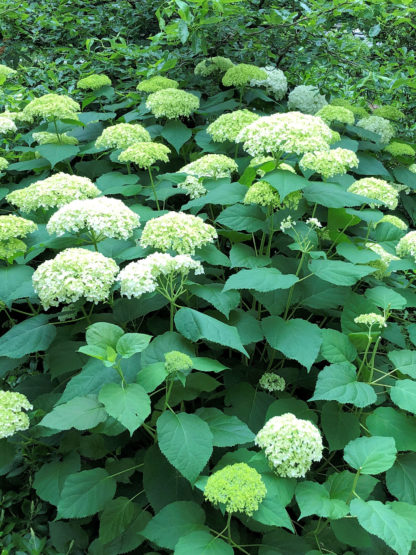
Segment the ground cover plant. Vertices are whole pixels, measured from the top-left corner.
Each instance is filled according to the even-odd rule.
[[[188,80],[171,73],[142,77],[127,91],[104,73],[74,75],[71,95],[52,91],[28,98],[8,66],[0,66],[1,83],[11,102],[0,115],[1,134],[0,297],[3,328],[0,340],[0,538],[3,553],[116,555],[123,553],[226,554],[413,553],[416,536],[416,401],[416,318],[415,144],[404,124],[407,105],[358,102],[322,94],[316,84],[290,86],[282,70],[220,56],[200,58]]]

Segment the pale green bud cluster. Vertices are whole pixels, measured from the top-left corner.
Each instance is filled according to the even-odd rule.
[[[69,136],[64,133],[59,135],[55,133],[45,132],[39,132],[31,134],[33,138],[39,145],[50,144],[78,145],[78,141],[76,137]]]
[[[20,121],[28,123],[32,123],[33,121],[33,117],[26,114],[23,111],[19,112],[11,112],[6,110],[6,111],[0,114],[0,118],[4,118],[3,117],[11,119],[14,121]]]
[[[250,83],[251,86],[254,87],[260,86],[265,87],[268,92],[273,94],[276,100],[281,100],[285,95],[287,91],[287,80],[283,72],[279,69],[272,66],[267,66],[262,69],[267,73],[267,78],[263,80],[259,80],[253,79]]]
[[[150,142],[151,138],[149,133],[142,125],[138,124],[121,123],[105,128],[99,137],[95,140],[95,146],[98,148],[108,148],[125,149],[139,142]]]
[[[185,372],[193,368],[193,364],[192,359],[184,353],[177,351],[172,351],[165,354],[165,369],[168,374],[173,374],[177,372]]]
[[[400,121],[405,118],[405,114],[401,110],[394,106],[382,106],[375,108],[372,112],[374,116],[378,116],[389,120],[396,121]]]
[[[88,90],[97,90],[105,86],[111,86],[111,81],[109,77],[104,74],[93,74],[89,76],[81,79],[77,83],[77,87],[81,89]]]
[[[233,86],[238,88],[243,87],[249,84],[252,80],[263,81],[268,78],[268,74],[265,70],[253,65],[249,64],[238,64],[229,68],[224,75],[222,79],[223,85],[228,87]]]
[[[326,179],[335,175],[339,175],[347,173],[348,170],[359,165],[359,161],[355,153],[351,150],[339,148],[329,150],[305,153],[299,163],[300,167],[305,170],[308,169],[320,174]]]
[[[298,110],[305,114],[316,114],[321,108],[327,104],[325,96],[321,95],[319,90],[317,87],[310,85],[299,85],[290,92],[288,98],[288,108],[291,110]]]
[[[370,116],[368,112],[364,107],[352,104],[348,100],[344,99],[334,99],[332,100],[331,101],[331,105],[334,106],[340,106],[348,109],[353,112],[353,114],[357,117],[366,118],[364,117]]]
[[[203,178],[200,178],[190,175],[186,177],[185,182],[179,183],[177,187],[185,191],[185,193],[189,195],[191,199],[198,198],[206,194],[207,191],[203,184]]]
[[[380,244],[367,242],[365,246],[374,252],[379,255],[380,259],[373,261],[369,262],[369,265],[375,268],[377,268],[377,272],[375,272],[374,276],[379,279],[388,276],[391,272],[388,271],[389,266],[391,261],[400,259],[396,256],[391,254],[383,248]]]
[[[261,377],[259,381],[259,385],[264,389],[270,392],[283,391],[286,384],[284,378],[280,376],[269,372],[265,372]]]
[[[28,416],[22,410],[31,410],[33,407],[25,395],[16,392],[0,391],[0,438],[6,438],[15,434],[16,432],[28,429],[30,424]]]
[[[293,478],[304,477],[310,468],[313,462],[321,460],[323,448],[321,433],[310,421],[299,419],[290,412],[282,415],[271,418],[258,433],[254,442],[263,450],[270,466],[279,476]]]
[[[10,132],[16,132],[17,128],[13,120],[9,118],[5,117],[1,117],[0,120],[0,134],[6,134]]]
[[[358,324],[362,324],[370,328],[370,329],[374,326],[378,326],[380,329],[387,326],[386,321],[384,316],[373,313],[368,313],[366,314],[362,314],[354,318],[354,322]]]
[[[244,198],[244,204],[257,204],[266,207],[270,207],[274,209],[287,208],[295,209],[297,208],[302,197],[302,191],[297,191],[290,193],[285,197],[283,202],[281,201],[279,193],[266,181],[260,180],[260,181],[253,183],[248,190]]]
[[[105,238],[128,239],[139,226],[139,216],[125,205],[121,200],[105,197],[99,197],[93,199],[75,200],[61,207],[50,219],[47,225],[47,230],[50,234],[54,233],[59,236],[63,235],[67,232],[74,233],[79,233],[86,230],[94,236],[97,241]]]
[[[412,172],[412,173],[416,173],[416,164],[414,163],[415,164],[411,164],[408,168],[408,170]]]
[[[9,162],[4,157],[0,157],[0,172],[8,168]]]
[[[22,255],[26,252],[27,248],[26,244],[22,241],[15,238],[11,238],[11,239],[0,241],[0,260],[10,260],[18,256]]]
[[[415,156],[416,152],[414,148],[408,144],[394,141],[385,147],[383,151],[389,152],[392,156],[396,157],[401,156]]]
[[[11,192],[6,197],[7,201],[17,206],[24,212],[30,212],[42,208],[58,208],[74,200],[79,200],[96,197],[100,195],[100,191],[89,178],[66,174],[62,172],[36,182],[25,188]]]
[[[138,165],[139,167],[147,169],[151,167],[154,163],[159,161],[164,162],[168,162],[169,160],[168,154],[172,151],[168,147],[160,143],[148,142],[137,142],[121,152],[118,158],[120,162],[132,162]]]
[[[237,137],[236,141],[244,143],[242,148],[252,156],[265,156],[281,152],[301,154],[314,151],[329,150],[329,144],[336,139],[333,132],[321,118],[297,112],[289,112],[287,113],[279,113],[260,118],[243,129]]]
[[[393,215],[389,215],[387,214],[382,217],[376,224],[377,225],[381,223],[388,223],[404,231],[408,229],[408,226],[406,222],[399,218]]]
[[[5,65],[1,64],[0,65],[0,78],[2,78],[4,79],[8,77],[17,73],[17,71]]]
[[[226,177],[230,177],[232,173],[238,170],[238,167],[235,161],[226,155],[218,154],[208,154],[182,167],[178,172],[189,174],[198,177],[208,177],[216,179]]]
[[[216,142],[220,142],[229,141],[234,142],[242,129],[251,123],[259,119],[258,115],[246,109],[244,109],[220,115],[212,124],[211,122],[206,131],[212,138]]]
[[[193,260],[188,254],[181,254],[176,256],[172,256],[166,253],[156,252],[144,258],[128,264],[118,275],[117,280],[121,286],[121,294],[130,298],[140,298],[143,294],[153,292],[157,289],[163,279],[167,276],[172,279],[181,276],[182,278],[186,277],[189,272],[193,271],[197,274],[203,274],[203,268],[200,262]]]
[[[355,122],[355,118],[354,114],[350,109],[340,106],[333,106],[328,104],[321,108],[315,115],[322,118],[327,124],[331,124],[333,121],[348,124],[352,124]]]
[[[410,231],[403,237],[400,240],[396,247],[396,252],[400,257],[407,256],[412,256],[416,260],[416,231]]]
[[[80,106],[78,103],[68,96],[49,93],[33,100],[24,108],[23,113],[26,116],[34,118],[39,117],[46,119],[78,119],[77,114],[80,110]]]
[[[32,277],[33,287],[46,311],[52,306],[57,306],[61,303],[73,303],[82,298],[93,303],[107,300],[116,275],[119,269],[114,260],[104,256],[100,253],[80,248],[69,248],[62,251],[53,259],[45,261],[37,268]]]
[[[148,220],[143,230],[140,242],[141,246],[146,247],[150,246],[159,251],[165,252],[172,249],[180,254],[194,254],[196,249],[214,241],[217,237],[217,233],[214,227],[206,223],[199,217],[179,212],[169,212],[162,216]]]
[[[260,504],[266,496],[267,490],[260,474],[253,468],[244,463],[236,463],[225,467],[212,474],[208,479],[204,491],[204,497],[214,505],[220,504],[225,505],[225,511],[229,513],[244,513],[251,517],[258,509]]]
[[[140,82],[136,88],[139,91],[147,93],[153,93],[165,89],[176,89],[179,87],[179,83],[175,80],[162,76],[154,76]]]
[[[358,195],[364,196],[368,198],[377,200],[394,211],[398,204],[399,194],[398,190],[393,186],[384,180],[372,177],[367,178],[363,178],[354,182],[348,189],[348,191]],[[375,203],[368,203],[373,209],[377,204]]]
[[[2,241],[7,240],[13,238],[22,237],[26,237],[30,233],[37,229],[37,224],[30,220],[28,220],[12,214],[0,216],[0,240]]]
[[[195,75],[209,76],[214,73],[224,73],[229,69],[234,66],[233,62],[228,58],[220,56],[215,56],[203,60],[197,64],[194,70]]]
[[[380,138],[381,143],[385,144],[389,143],[392,138],[395,134],[395,130],[391,123],[386,119],[382,117],[372,115],[358,121],[357,125],[371,132],[378,134]]]
[[[182,116],[185,117],[189,117],[193,112],[199,108],[199,98],[193,94],[189,93],[185,91],[173,88],[169,88],[160,90],[149,95],[146,102],[146,107],[158,118],[164,117],[168,119],[176,119]]]

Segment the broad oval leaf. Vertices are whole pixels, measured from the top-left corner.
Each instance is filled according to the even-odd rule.
[[[378,474],[387,470],[392,467],[395,461],[397,452],[394,439],[387,437],[371,436],[373,437],[361,437],[351,441],[346,446],[344,450],[344,459],[349,465],[364,474]]]

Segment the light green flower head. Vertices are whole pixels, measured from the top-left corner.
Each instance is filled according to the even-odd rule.
[[[365,314],[362,314],[354,318],[354,322],[358,324],[363,324],[371,329],[374,325],[380,328],[386,327],[386,321],[384,316],[373,313],[369,313]]]
[[[17,71],[5,65],[1,64],[0,65],[0,81],[3,81],[8,77],[17,73]]]
[[[348,191],[358,195],[364,196],[368,198],[377,200],[389,208],[393,210],[398,206],[399,191],[390,184],[383,180],[371,177],[368,178],[364,178],[356,181],[348,188]],[[375,203],[368,203],[373,209],[377,204]]]
[[[243,87],[249,84],[252,80],[262,81],[267,79],[268,75],[265,70],[253,65],[249,64],[239,64],[231,67],[227,70],[222,79],[223,85],[229,87],[233,86],[238,88]]]
[[[209,125],[206,131],[212,138],[216,142],[222,142],[227,141],[234,142],[242,129],[251,123],[259,119],[258,115],[246,109],[244,109],[221,115],[213,122]]]
[[[0,260],[10,260],[17,257],[23,255],[27,251],[27,247],[25,243],[19,239],[14,238],[3,241],[0,241]]]
[[[136,163],[139,167],[147,169],[149,168],[158,161],[165,162],[169,161],[168,155],[171,151],[168,147],[160,143],[146,142],[139,142],[130,146],[125,150],[121,152],[118,158],[120,162],[131,162]]]
[[[229,513],[244,513],[251,517],[258,509],[260,504],[266,496],[267,490],[260,474],[253,468],[244,463],[235,463],[237,464],[228,465],[214,473],[208,479],[204,491],[204,497],[214,505],[221,504],[225,505],[225,511]]]
[[[351,150],[340,148],[330,150],[305,153],[299,163],[300,167],[305,170],[308,169],[320,174],[326,179],[335,175],[339,175],[347,173],[348,170],[359,165],[359,161],[355,153]]]
[[[258,80],[254,79],[250,82],[250,86],[255,87],[261,86],[266,88],[266,89],[269,94],[273,94],[276,100],[282,99],[285,95],[287,91],[287,80],[283,72],[279,69],[272,66],[267,66],[262,68],[267,74],[267,78],[263,80]]]
[[[38,132],[32,134],[33,139],[40,145],[47,144],[58,144],[73,145],[77,145],[78,141],[75,137],[69,136],[64,133],[59,135],[59,137],[56,133],[44,132]]]
[[[108,148],[125,149],[136,143],[147,142],[151,142],[151,137],[147,130],[142,125],[138,124],[121,123],[105,128],[101,134],[96,140],[95,145],[98,148]]]
[[[386,119],[382,117],[372,115],[362,119],[357,122],[358,126],[377,134],[380,136],[380,141],[384,144],[389,143],[395,134],[395,130],[391,123]]]
[[[179,87],[179,83],[175,80],[162,76],[154,76],[140,82],[136,88],[139,91],[147,93],[153,93],[165,89],[176,89]]]
[[[405,118],[405,114],[401,110],[394,106],[385,105],[387,106],[382,106],[375,108],[372,112],[374,116],[378,116],[389,120],[396,121],[400,121]]]
[[[385,215],[375,224],[376,226],[381,223],[388,223],[404,231],[408,229],[408,226],[406,222],[396,216],[387,214],[388,215]]]
[[[203,60],[197,64],[194,70],[195,75],[208,76],[215,73],[224,73],[230,68],[234,66],[233,62],[228,58],[220,56],[212,57]]]
[[[230,177],[232,173],[238,170],[238,167],[235,161],[231,158],[225,155],[219,154],[208,154],[182,167],[179,172],[188,174],[199,178],[204,177],[217,179],[219,178]]]
[[[28,416],[22,410],[31,410],[33,407],[25,395],[19,393],[6,391],[0,391],[0,439],[9,437],[15,434],[16,432],[28,429],[30,424]]]
[[[79,248],[69,248],[60,252],[54,259],[48,260],[39,265],[32,277],[33,286],[45,310],[63,303],[67,304],[75,302],[81,298],[94,303],[107,300],[118,270],[118,266],[113,259],[105,257],[101,253]]]
[[[81,79],[76,83],[78,88],[86,90],[97,90],[105,86],[111,86],[111,81],[109,77],[103,74],[93,74],[89,76]]]
[[[302,191],[297,191],[290,193],[285,197],[283,202],[281,201],[279,193],[266,181],[260,180],[260,181],[253,183],[248,190],[244,198],[244,204],[257,204],[261,206],[268,207],[275,209],[286,208],[297,209],[297,208],[302,197]]]
[[[352,104],[348,100],[344,99],[333,99],[330,104],[333,106],[340,106],[346,108],[351,111],[352,111],[355,116],[358,117],[364,118],[370,115],[369,114],[368,112],[364,107]]]
[[[33,100],[23,109],[23,115],[34,118],[38,117],[46,119],[78,119],[77,114],[80,110],[80,105],[68,96],[55,94],[47,94]]]
[[[378,279],[382,279],[387,276],[391,274],[388,270],[390,263],[394,260],[400,260],[397,256],[391,254],[384,249],[380,244],[376,243],[371,243],[369,242],[365,246],[381,257],[377,260],[371,261],[370,260],[369,265],[377,269],[377,272],[374,273],[374,276]]]
[[[6,170],[9,164],[9,163],[6,158],[2,157],[0,157],[0,171]]]
[[[394,141],[386,146],[383,150],[389,153],[394,157],[405,156],[409,156],[413,157],[416,153],[415,149],[409,144]]]
[[[288,108],[291,110],[298,110],[303,113],[312,115],[319,111],[321,108],[327,104],[325,96],[321,95],[317,87],[310,85],[299,85],[290,92],[288,98]]]
[[[266,372],[261,377],[259,381],[259,385],[264,389],[270,392],[283,391],[286,384],[284,378],[274,373]]]
[[[411,164],[408,168],[408,170],[412,172],[412,173],[416,173],[416,164],[414,163],[415,164]]]
[[[398,256],[403,257],[409,256],[413,257],[416,262],[416,231],[411,231],[402,237],[396,247],[396,252]]]
[[[37,224],[31,221],[12,214],[0,216],[0,240],[6,240],[19,237],[21,238],[26,237],[30,233],[34,232],[37,228]]]
[[[344,107],[338,106],[333,106],[328,104],[321,108],[315,115],[322,118],[327,124],[334,122],[338,122],[348,124],[353,124],[355,120],[354,113],[349,109]]]
[[[10,132],[16,132],[17,128],[13,120],[9,118],[3,117],[1,118],[0,119],[0,134],[6,134]]]
[[[182,190],[189,195],[191,199],[199,198],[207,193],[207,189],[203,186],[203,177],[199,178],[192,175],[188,175],[185,180],[181,183],[176,186]]]
[[[168,119],[176,119],[180,117],[189,117],[193,112],[199,108],[199,101],[198,97],[185,91],[173,88],[169,88],[160,90],[149,95],[146,102],[146,106],[157,118],[164,117]]]
[[[192,369],[193,365],[192,359],[187,355],[181,352],[177,351],[172,351],[165,354],[165,369],[168,374],[173,374],[180,371],[184,372]]]
[[[5,112],[1,113],[0,114],[0,118],[6,118],[10,119],[14,121],[19,121],[27,123],[32,123],[33,121],[33,117],[26,114],[23,111],[19,112],[11,112],[6,110]]]

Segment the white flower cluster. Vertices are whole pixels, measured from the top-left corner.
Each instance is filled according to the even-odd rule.
[[[236,141],[237,136],[244,127],[257,120],[260,116],[246,109],[241,110],[237,110],[233,112],[223,114],[208,126],[206,131],[212,138],[215,142]]]
[[[408,170],[412,172],[412,173],[416,173],[416,163],[412,164],[408,167]]]
[[[235,161],[226,155],[218,154],[208,154],[182,167],[179,172],[188,174],[199,178],[204,177],[208,177],[216,179],[227,177],[230,177],[232,173],[238,170],[238,167]]]
[[[396,253],[400,256],[410,256],[414,257],[416,262],[416,231],[411,231],[401,238],[396,248]]]
[[[77,114],[80,110],[80,105],[70,97],[51,93],[42,96],[31,101],[23,110],[24,115],[30,117],[41,117],[47,119],[78,119]]]
[[[28,220],[12,214],[0,216],[0,239],[1,241],[10,239],[18,237],[24,237],[37,229],[37,224],[30,220]]]
[[[62,251],[53,259],[45,261],[37,268],[32,277],[33,286],[35,291],[38,295],[45,310],[52,306],[57,306],[61,303],[71,304],[82,298],[95,303],[106,300],[108,297],[118,271],[118,267],[114,260],[106,257],[99,253],[80,248],[69,248]]]
[[[285,390],[285,382],[284,378],[274,373],[266,372],[261,377],[259,381],[259,385],[264,389],[270,392],[281,391]]]
[[[172,249],[180,254],[194,254],[196,249],[214,241],[217,237],[217,233],[214,227],[206,223],[199,217],[186,214],[182,212],[170,212],[157,218],[150,219],[144,227],[140,242],[141,246],[146,247],[150,246],[159,251],[165,252]]]
[[[65,133],[58,135],[55,133],[48,132],[38,132],[32,134],[33,139],[40,145],[49,144],[56,144],[77,145],[79,141],[74,137],[66,135]]]
[[[387,327],[386,321],[384,316],[373,313],[368,313],[366,314],[362,314],[354,318],[354,322],[359,324],[363,324],[371,329],[375,324],[378,328]]]
[[[168,147],[160,143],[148,142],[137,142],[121,152],[118,158],[120,162],[131,162],[136,163],[139,167],[147,169],[151,167],[156,161],[169,162],[168,154],[172,151]]]
[[[327,104],[325,96],[321,95],[319,90],[317,87],[310,85],[299,85],[290,92],[288,98],[288,108],[292,110],[298,110],[306,114],[316,114],[321,108]]]
[[[295,191],[287,195],[282,202],[278,191],[271,186],[268,182],[261,180],[252,184],[249,188],[243,200],[244,204],[257,204],[266,207],[272,207],[273,209],[286,208],[297,209],[297,208],[302,197],[302,191]]]
[[[177,185],[177,187],[185,191],[185,193],[189,195],[191,199],[198,198],[206,194],[207,191],[203,184],[203,178],[200,178],[190,175],[186,177],[185,181]]]
[[[255,79],[250,82],[250,85],[254,87],[260,86],[265,87],[268,92],[273,94],[276,100],[281,100],[285,95],[287,91],[287,80],[283,72],[279,69],[272,66],[267,66],[262,69],[267,73],[267,78],[263,80],[255,80]]]
[[[251,156],[264,156],[276,154],[282,152],[300,154],[323,150],[329,150],[329,145],[336,137],[333,132],[321,118],[296,112],[280,113],[260,118],[243,129],[237,137],[236,142],[244,142],[243,147]]]
[[[316,218],[315,217],[311,217],[306,220],[306,223],[315,228],[321,228],[323,227],[321,222]]]
[[[376,243],[372,243],[368,242],[365,246],[380,256],[380,259],[370,262],[369,265],[373,267],[377,268],[377,272],[373,275],[379,279],[381,279],[389,275],[388,268],[391,261],[400,259],[396,256],[391,254],[384,249],[380,244]]]
[[[121,285],[121,294],[130,298],[134,297],[138,298],[145,293],[154,292],[158,287],[162,279],[167,276],[173,278],[179,275],[185,277],[190,271],[194,271],[197,275],[203,273],[203,268],[200,262],[193,260],[190,255],[183,254],[172,256],[166,253],[156,252],[143,259],[129,263],[119,274],[117,278]]]
[[[142,92],[151,93],[168,88],[172,88],[174,89],[178,88],[179,84],[177,81],[163,76],[157,75],[159,76],[153,76],[140,82],[135,89]]]
[[[408,226],[406,222],[396,216],[387,214],[382,217],[376,224],[376,226],[381,223],[388,223],[404,231],[408,230]]]
[[[137,124],[122,123],[110,126],[104,129],[100,136],[96,140],[94,145],[98,148],[108,148],[125,149],[138,142],[147,142],[151,141],[150,133],[141,125]]]
[[[50,234],[54,233],[60,236],[67,232],[76,233],[86,230],[93,233],[97,241],[106,238],[128,239],[139,225],[139,216],[125,205],[121,200],[105,197],[73,201],[61,207],[50,219],[47,225],[47,230]]]
[[[239,88],[244,87],[254,80],[267,80],[268,75],[265,70],[258,67],[254,65],[248,64],[238,64],[229,68],[224,75],[222,79],[222,84],[228,87],[233,86]]]
[[[18,112],[13,111],[11,112],[7,110],[4,112],[0,113],[0,118],[6,118],[10,119],[14,121],[19,121],[28,123],[32,123],[33,121],[33,117],[26,114],[22,111]]]
[[[398,204],[399,194],[398,190],[390,184],[383,180],[376,178],[370,177],[368,178],[363,178],[354,182],[348,189],[348,191],[358,195],[364,196],[368,198],[377,200],[394,211]],[[377,205],[374,203],[368,203],[373,208]]]
[[[290,412],[282,415],[271,418],[258,433],[254,442],[263,450],[271,466],[279,476],[292,478],[303,477],[310,468],[313,461],[321,461],[323,448],[321,433],[310,421],[299,419]]]
[[[393,126],[390,121],[382,117],[373,115],[362,119],[358,121],[357,125],[380,136],[381,143],[385,144],[389,143],[395,134],[395,130]]]
[[[299,163],[300,167],[305,170],[308,169],[320,174],[325,179],[337,175],[345,174],[350,169],[359,165],[359,161],[355,153],[350,150],[342,148],[337,148],[325,151],[309,152],[305,153]]]
[[[280,229],[283,233],[284,232],[289,229],[293,229],[296,224],[295,220],[294,222],[291,216],[289,215],[287,218],[283,219],[280,225]]]
[[[16,132],[17,128],[13,120],[9,118],[4,117],[0,117],[0,134],[5,134],[9,132]]]
[[[26,430],[30,424],[28,416],[22,410],[31,410],[33,407],[25,395],[16,392],[4,391],[0,391],[0,439],[9,437],[15,434],[16,432]]]
[[[193,94],[174,88],[166,88],[150,94],[147,99],[146,106],[157,118],[164,117],[168,119],[175,119],[181,116],[188,117],[196,110],[199,108],[199,98]]]
[[[0,171],[2,171],[6,169],[8,167],[9,163],[4,157],[0,157]]]

